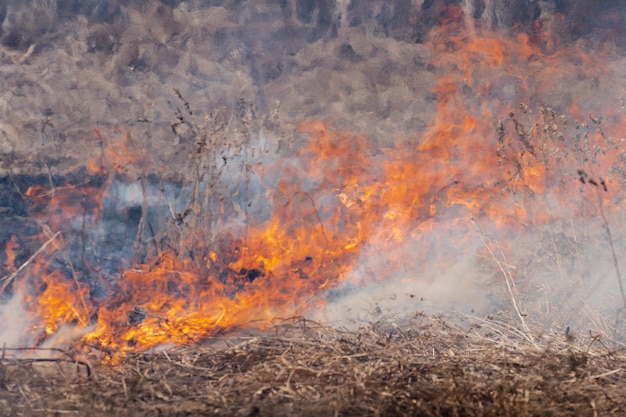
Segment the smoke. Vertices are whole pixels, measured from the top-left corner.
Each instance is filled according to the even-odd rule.
[[[20,290],[3,303],[0,304],[0,345],[9,347],[32,346],[36,336],[31,333],[28,329],[34,329],[38,321],[23,307],[24,293]]]
[[[24,288],[16,292],[7,300],[0,304],[0,346],[12,349],[19,348],[24,349],[19,351],[11,351],[10,356],[21,357],[31,357],[33,352],[28,349],[37,347],[37,357],[55,357],[59,355],[55,352],[46,348],[61,349],[65,348],[79,338],[93,330],[94,326],[78,327],[74,325],[63,325],[55,330],[53,334],[46,337],[46,329],[42,327],[43,322],[41,317],[37,317],[27,306],[29,297],[29,289]]]
[[[64,234],[66,245],[49,265],[69,275],[78,270],[98,301],[105,292],[98,285],[119,279],[121,269],[150,260],[167,249],[185,256],[193,250],[221,249],[218,239],[225,234],[245,246],[250,229],[269,220],[276,211],[291,209],[283,220],[313,221],[310,229],[339,230],[361,219],[347,216],[345,226],[328,224],[332,212],[349,212],[349,205],[365,204],[358,192],[373,179],[348,182],[346,167],[384,180],[383,156],[412,152],[439,133],[458,132],[465,114],[489,128],[466,131],[433,151],[416,174],[435,179],[439,175],[480,190],[493,186],[500,202],[482,201],[508,210],[500,218],[486,209],[473,217],[431,191],[432,207],[423,208],[414,224],[403,224],[407,239],[389,244],[389,223],[382,220],[355,257],[354,268],[344,275],[328,277],[342,282],[335,288],[317,295],[327,302],[320,316],[331,322],[370,320],[386,315],[454,310],[479,315],[503,310],[544,325],[609,327],[606,320],[623,307],[618,282],[624,237],[617,189],[624,185],[619,156],[602,165],[604,154],[620,154],[623,118],[623,29],[618,28],[624,9],[613,2],[439,1],[154,2],[148,5],[135,2],[82,2],[10,1],[1,41],[4,61],[0,75],[8,87],[0,96],[2,117],[0,174],[14,182],[0,191],[6,226],[0,233],[0,243],[25,229],[29,238],[39,233],[42,224]],[[312,164],[312,153],[299,153],[315,136],[297,129],[302,120],[321,120],[343,132],[356,132],[335,140],[359,144],[340,149],[348,155]],[[0,341],[9,345],[36,343],[23,337],[39,321],[24,310],[25,294],[17,292],[0,307]],[[500,150],[520,166],[495,179],[478,176],[481,159]],[[546,174],[556,193],[542,192],[524,161],[555,161]],[[443,23],[455,9],[444,3],[458,3],[476,25],[447,33]],[[477,136],[472,165],[461,169],[461,144]],[[31,185],[41,186],[48,201],[32,203],[23,196]],[[487,39],[469,60],[460,59],[468,41]],[[89,161],[100,163],[96,181],[79,169]],[[587,195],[598,190],[600,177],[608,183],[610,199]],[[188,248],[176,242],[200,234],[208,242]],[[579,184],[578,169],[588,169],[597,184]],[[27,258],[41,241],[21,239]],[[72,198],[63,207],[76,209],[66,213],[54,205],[64,195]],[[509,42],[501,55],[493,38],[496,34]],[[511,59],[490,67],[480,57]],[[14,218],[32,216],[26,227],[19,228]],[[614,22],[596,36],[589,35],[606,22]],[[76,336],[57,330],[60,339]],[[205,253],[193,260],[207,264]],[[365,162],[355,170],[357,155]],[[85,176],[83,184],[71,176]],[[588,10],[599,11],[587,20]],[[454,155],[446,161],[439,154]]]
[[[560,210],[558,217],[548,224],[524,227],[513,231],[497,227],[489,218],[440,221],[437,232],[418,234],[390,248],[387,242],[373,240],[370,247],[364,250],[355,268],[340,286],[328,292],[325,306],[314,315],[320,320],[347,327],[419,313],[436,314],[460,313],[468,316],[493,317],[500,315],[513,322],[530,326],[535,330],[556,329],[560,331],[568,328],[576,334],[600,333],[618,335],[624,330],[624,300],[620,282],[624,285],[623,264],[619,256],[624,250],[623,212],[614,212],[605,222],[598,214],[573,220],[571,207],[554,206],[555,211]],[[580,208],[585,204],[579,201],[576,205]]]
[[[489,289],[492,279],[480,265],[475,241],[460,240],[445,236],[436,236],[425,234],[407,240],[390,249],[386,244],[384,250],[377,249],[376,240],[359,259],[357,268],[351,272],[343,284],[329,293],[325,307],[318,313],[320,318],[336,325],[349,326],[396,317],[402,317],[417,313],[437,314],[455,312],[480,315],[492,312],[493,306]]]
[[[318,318],[345,325],[416,312],[438,313],[459,312],[477,316],[503,314],[521,324],[531,323],[534,329],[570,329],[577,332],[599,331],[609,334],[619,333],[624,302],[619,285],[623,264],[613,256],[623,251],[623,214],[619,208],[621,180],[614,176],[612,188],[603,189],[598,179],[586,184],[572,177],[573,172],[557,167],[551,174],[558,178],[549,189],[537,194],[528,191],[493,194],[477,203],[487,206],[492,203],[499,210],[470,217],[463,209],[438,211],[434,217],[416,219],[407,238],[389,244],[390,230],[395,224],[385,224],[362,251],[355,268],[338,288],[329,292],[326,306]],[[480,189],[480,182],[461,177]],[[417,168],[416,180],[425,174]]]

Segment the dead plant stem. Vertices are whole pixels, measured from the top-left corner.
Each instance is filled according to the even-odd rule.
[[[4,293],[5,290],[8,286],[17,276],[21,272],[41,253],[59,236],[61,235],[61,232],[56,232],[52,237],[43,244],[36,252],[15,271],[9,275],[4,277],[0,279],[0,282],[4,282],[0,288],[0,294]]]
[[[509,269],[505,267],[503,263],[493,250],[486,240],[484,238],[484,234],[474,220],[470,218],[470,221],[478,231],[481,241],[490,254],[493,261],[497,264],[505,279],[505,282],[514,308],[524,330],[527,333],[527,337],[534,345],[534,341],[530,332],[523,314],[520,308],[516,297],[519,295],[512,275]],[[498,249],[503,260],[505,260],[505,256],[498,242],[496,242]]]
[[[599,211],[601,218],[603,226],[607,234],[608,239],[612,257],[613,264],[615,268],[616,276],[618,283],[623,304],[624,307],[617,312],[614,332],[617,333],[617,324],[618,326],[620,312],[623,312],[626,308],[626,295],[616,252],[610,227],[606,216],[604,212],[602,201],[599,195]]]

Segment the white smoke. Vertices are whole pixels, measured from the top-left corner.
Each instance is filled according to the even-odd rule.
[[[9,299],[4,304],[0,304],[0,346],[11,347],[31,346],[35,338],[34,334],[31,333],[38,321],[23,307],[24,294],[20,289]]]

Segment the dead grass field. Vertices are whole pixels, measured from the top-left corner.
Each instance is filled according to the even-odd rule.
[[[504,321],[463,317],[442,318],[416,314],[408,319],[373,323],[356,330],[330,328],[302,319],[288,320],[256,335],[207,339],[204,344],[131,355],[115,366],[73,360],[71,351],[55,362],[35,358],[44,352],[33,352],[33,359],[12,359],[13,351],[5,350],[0,365],[0,413],[9,416],[190,416],[209,415],[232,416],[389,416],[397,415],[444,416],[577,416],[622,415],[626,410],[626,400],[623,375],[626,358],[621,347],[600,334],[574,335],[550,331],[540,335],[523,332]]]
[[[61,350],[25,349],[0,344],[0,415],[9,416],[432,416],[626,416],[625,355],[615,312],[623,313],[620,266],[625,247],[622,206],[626,180],[623,125],[625,108],[623,41],[604,42],[607,37],[573,37],[563,54],[507,33],[440,33],[434,9],[416,24],[399,11],[388,25],[362,2],[362,23],[309,21],[275,1],[259,2],[247,7],[135,4],[122,7],[122,18],[98,23],[83,15],[67,16],[50,30],[19,47],[0,46],[0,186],[0,221],[0,253],[13,242],[18,257],[0,254],[0,275],[6,284],[23,282],[30,262],[45,245],[62,235],[70,255],[53,265],[75,265],[90,286],[105,268],[114,282],[120,266],[106,257],[121,257],[137,241],[136,258],[148,258],[156,242],[198,250],[194,258],[206,263],[208,249],[234,254],[235,244],[217,242],[221,228],[209,226],[220,204],[243,202],[241,213],[226,213],[248,224],[267,215],[264,197],[275,189],[266,173],[284,156],[294,156],[310,139],[297,128],[305,120],[321,121],[336,131],[339,139],[364,144],[359,152],[375,160],[385,149],[414,150],[447,132],[456,139],[431,150],[447,171],[466,162],[470,174],[487,150],[515,168],[509,177],[498,182],[487,175],[452,177],[446,187],[432,187],[429,204],[417,220],[438,226],[457,215],[460,204],[443,199],[440,192],[468,181],[470,190],[494,189],[515,203],[505,207],[521,217],[542,219],[547,212],[557,220],[535,228],[519,219],[519,229],[509,234],[488,227],[491,211],[449,225],[450,236],[473,236],[469,244],[447,247],[416,232],[399,254],[412,262],[416,253],[432,263],[435,253],[446,267],[471,247],[480,260],[476,270],[494,311],[501,308],[509,314],[471,316],[412,313],[351,328],[332,327],[300,317],[278,321],[261,331],[237,330],[186,345],[127,354],[114,364],[106,360],[118,353],[79,343]],[[80,228],[72,230],[61,210],[37,218],[26,195],[36,176],[47,198],[64,188],[92,190],[106,178],[117,179],[119,210],[112,207],[108,225],[91,230],[88,191],[83,192]],[[469,158],[444,160],[442,155],[466,139],[479,137]],[[140,200],[124,200],[124,189],[147,177]],[[159,187],[177,183],[176,204],[163,203]],[[406,293],[402,273],[392,285],[394,299],[421,297]],[[456,138],[466,120],[487,127],[479,136],[471,129]],[[40,228],[50,233],[45,242],[25,238],[14,243],[13,236],[33,236]],[[308,193],[301,209],[322,223]],[[206,239],[205,246],[183,241],[191,232]],[[96,161],[98,177],[84,174],[87,161]],[[253,191],[253,166],[266,175]],[[372,259],[376,278],[389,267]],[[494,57],[506,61],[490,68],[481,62]],[[352,183],[344,181],[328,195],[338,195]],[[161,198],[151,213],[146,201]],[[469,276],[466,263],[453,271]],[[324,16],[321,6],[314,6],[312,16]],[[43,198],[41,214],[53,205]],[[222,269],[236,275],[229,260]],[[327,165],[341,167],[349,157]],[[143,219],[156,219],[149,231]]]

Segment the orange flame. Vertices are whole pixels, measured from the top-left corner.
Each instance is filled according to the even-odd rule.
[[[282,179],[275,188],[266,190],[273,211],[270,218],[248,223],[245,237],[225,237],[225,243],[203,242],[192,249],[204,257],[193,259],[173,250],[161,252],[157,258],[122,271],[114,283],[102,279],[107,295],[101,299],[90,299],[89,288],[77,274],[71,278],[40,260],[36,309],[47,334],[54,334],[62,324],[70,323],[87,331],[82,340],[103,349],[141,350],[165,343],[186,344],[230,329],[255,323],[262,327],[275,317],[306,312],[323,302],[322,290],[333,288],[351,276],[361,255],[389,252],[389,271],[407,264],[418,265],[420,256],[432,256],[427,248],[413,259],[393,259],[393,248],[406,240],[416,241],[440,227],[441,219],[451,219],[454,228],[476,218],[489,220],[498,227],[519,230],[534,224],[545,224],[553,219],[551,200],[553,196],[564,203],[581,200],[579,181],[592,184],[607,206],[621,197],[622,181],[614,171],[621,163],[621,141],[613,138],[626,136],[626,116],[606,112],[610,123],[591,122],[576,102],[570,105],[568,119],[530,99],[558,77],[568,79],[605,76],[607,70],[587,65],[607,55],[601,50],[592,57],[577,46],[550,54],[545,53],[524,34],[508,37],[468,23],[457,9],[451,8],[446,24],[432,34],[433,63],[439,75],[437,116],[426,132],[417,132],[408,147],[400,149],[377,149],[366,137],[334,130],[322,121],[303,121],[298,130],[310,138],[306,146],[272,166],[257,168],[257,173],[266,185],[279,175]],[[68,219],[83,216],[87,211],[97,219],[107,184],[103,187],[61,186],[52,191],[35,185],[25,193],[35,204],[35,211],[48,207],[48,226],[61,231]],[[129,150],[129,134],[98,134],[107,144],[102,161],[89,164],[88,172],[95,175],[105,171],[124,174],[146,160]],[[5,244],[9,268],[15,269],[14,240]],[[564,129],[574,135],[567,138],[558,135]],[[541,109],[536,114],[524,102]],[[386,279],[384,271],[374,279]]]
[[[20,246],[17,240],[18,239],[16,235],[11,235],[10,239],[5,243],[5,252],[7,259],[6,263],[8,272],[12,272],[16,271],[17,267],[15,264],[16,256],[15,250],[19,248]]]

